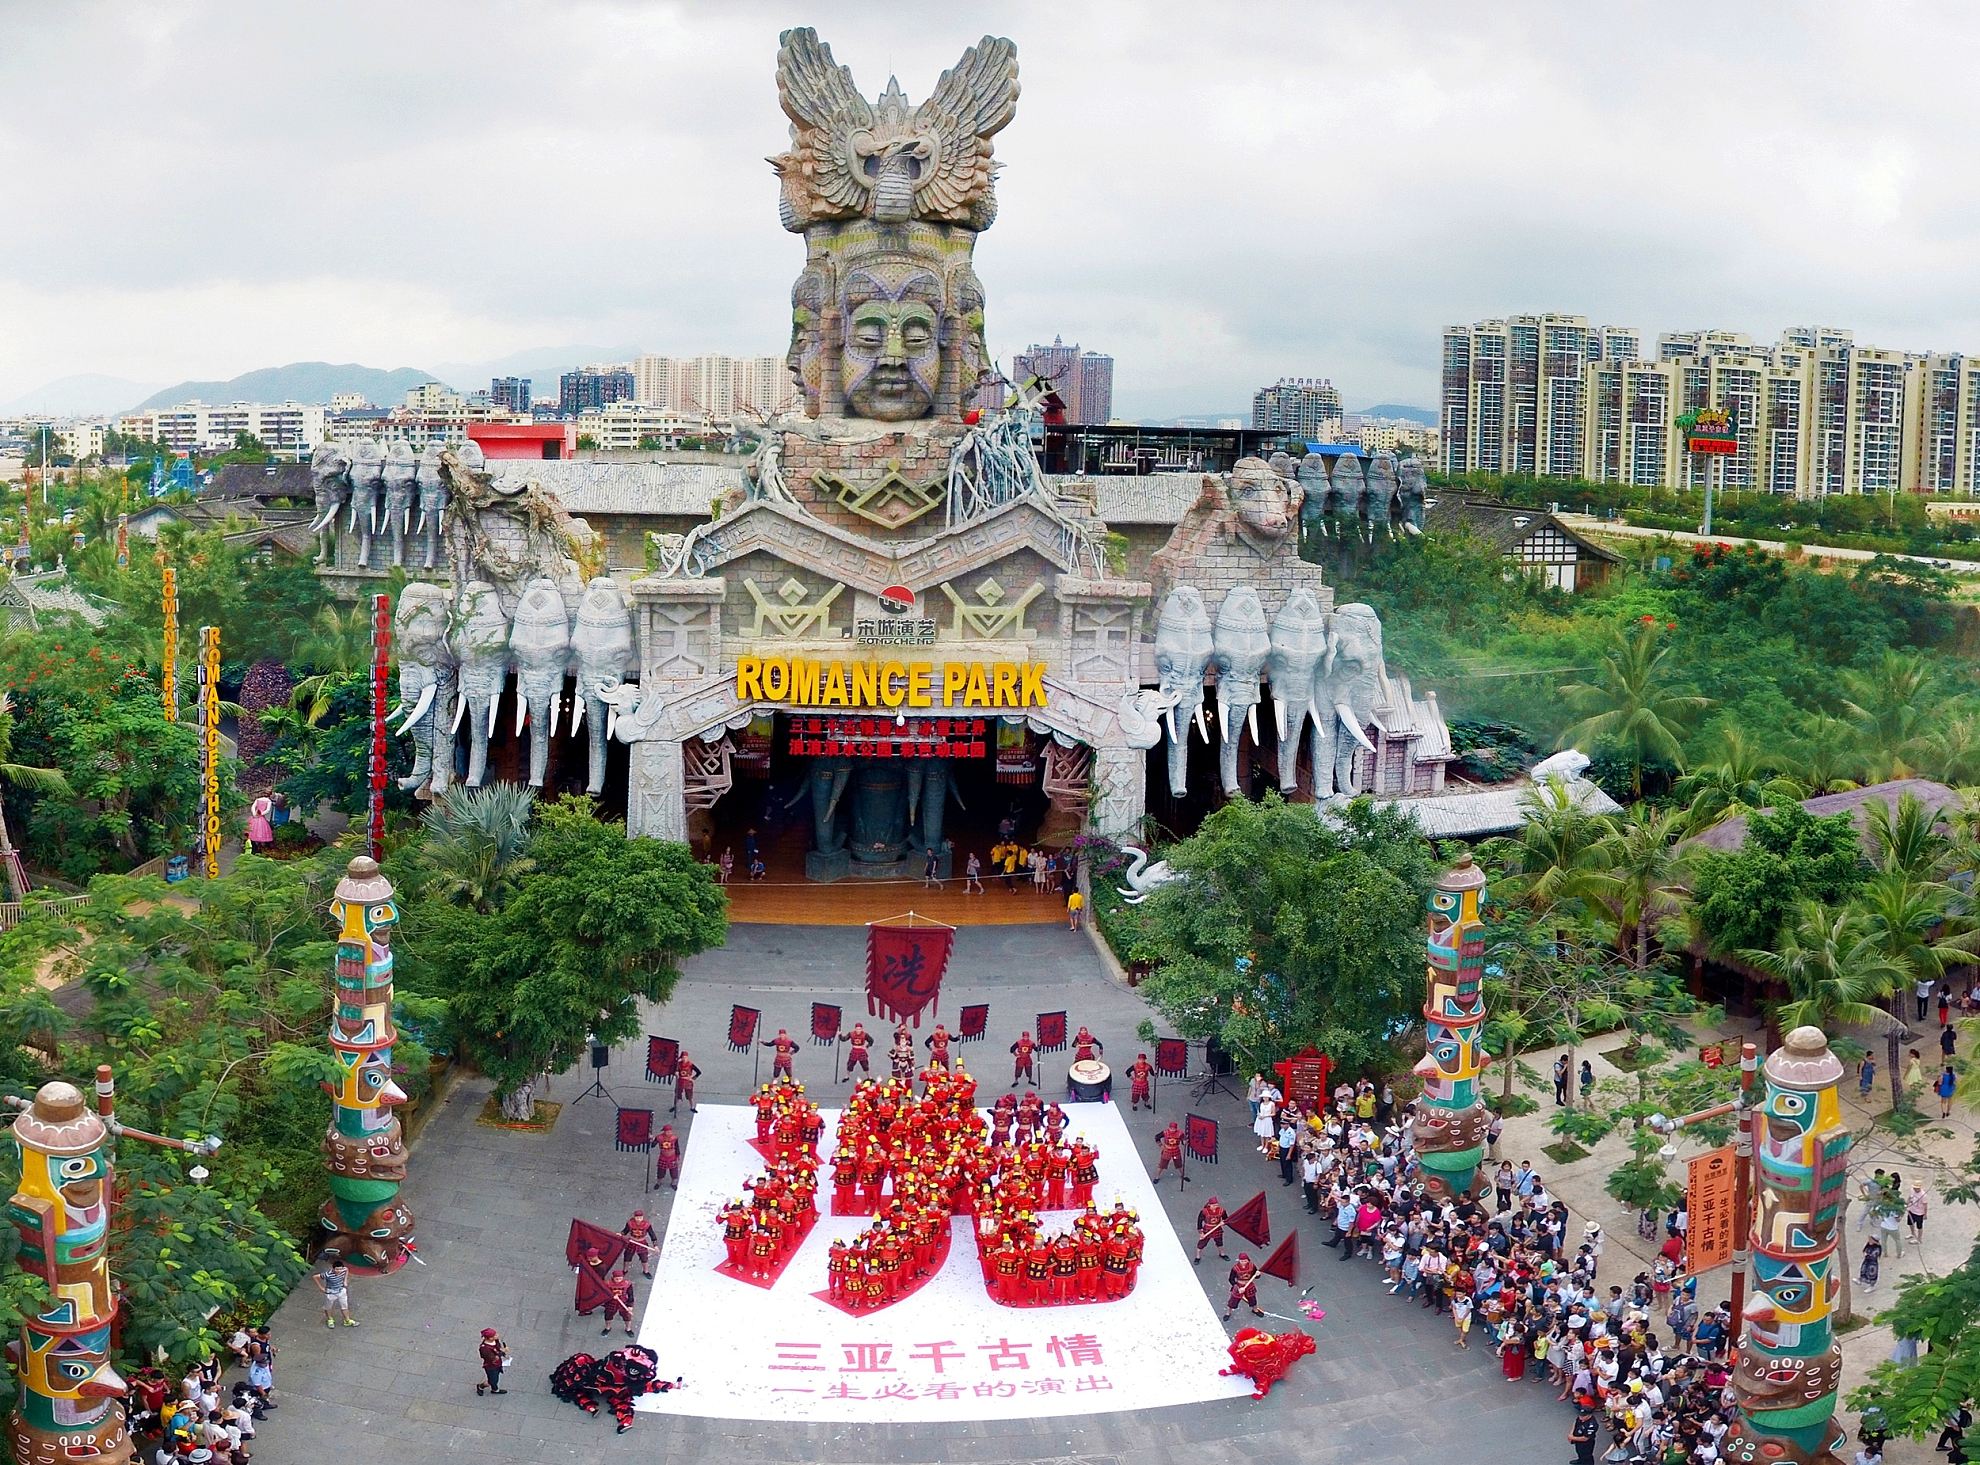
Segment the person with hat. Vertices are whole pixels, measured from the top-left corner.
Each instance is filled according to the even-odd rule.
[[[1154,1069],[1145,1052],[1141,1052],[1128,1069],[1130,1084],[1131,1112],[1146,1103],[1152,1112],[1151,1081]]]
[[[1257,1268],[1248,1253],[1241,1252],[1228,1274],[1229,1290],[1224,1319],[1230,1319],[1240,1304],[1247,1305],[1256,1316],[1264,1316],[1258,1300]]]
[[[479,1357],[486,1381],[476,1385],[477,1397],[490,1393],[500,1395],[507,1392],[501,1385],[502,1375],[511,1355],[495,1328],[483,1328],[479,1342]]]
[[[789,1036],[787,1029],[780,1028],[772,1039],[761,1042],[760,1047],[773,1050],[772,1080],[780,1077],[788,1079],[794,1077],[792,1067],[795,1054],[799,1047],[798,1041]]]
[[[651,1278],[654,1243],[656,1238],[653,1226],[643,1209],[636,1209],[622,1228],[621,1235],[627,1245],[627,1249],[641,1261],[644,1277]],[[670,1127],[663,1125],[663,1133],[670,1133]]]
[[[676,1191],[679,1187],[681,1154],[678,1136],[669,1123],[663,1123],[654,1139],[656,1162],[655,1185],[664,1180]]]

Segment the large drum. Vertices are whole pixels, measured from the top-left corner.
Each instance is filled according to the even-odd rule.
[[[1101,1102],[1111,1098],[1112,1076],[1110,1066],[1100,1060],[1084,1060],[1071,1063],[1068,1072],[1068,1084],[1069,1098],[1074,1101]]]

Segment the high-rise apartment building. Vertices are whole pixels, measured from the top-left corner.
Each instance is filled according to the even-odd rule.
[[[575,416],[584,411],[599,409],[613,402],[631,398],[634,393],[634,373],[622,366],[591,366],[560,375],[558,412],[562,416]]]
[[[492,378],[488,394],[490,406],[524,414],[530,410],[533,380],[510,376]]]
[[[786,360],[783,356],[733,357],[710,354],[686,359],[644,354],[632,362],[633,398],[641,403],[670,413],[725,418],[741,415],[767,416],[794,407],[798,391],[792,382]]]
[[[1332,442],[1341,438],[1345,416],[1341,396],[1330,380],[1309,378],[1281,378],[1276,384],[1258,389],[1253,395],[1251,427],[1255,430],[1288,433],[1311,441]]]
[[[287,402],[279,404],[238,403],[213,406],[197,402],[127,414],[118,420],[118,432],[161,443],[177,452],[220,451],[234,447],[237,434],[249,434],[278,456],[301,459],[327,437],[327,410],[322,404]]]
[[[1035,344],[1014,355],[1011,368],[1014,381],[1021,383],[1033,377],[1051,384],[1064,404],[1067,422],[1081,425],[1103,425],[1111,418],[1111,399],[1114,361],[1111,356],[1084,351],[1076,342],[1068,347],[1058,335],[1050,346]]]
[[[1980,358],[1951,354],[1916,354],[1858,345],[1848,330],[1821,326],[1789,327],[1771,347],[1731,330],[1699,329],[1659,334],[1654,360],[1642,359],[1641,335],[1618,327],[1589,328],[1581,316],[1514,316],[1449,328],[1443,335],[1440,365],[1441,455],[1443,470],[1585,478],[1640,486],[1723,487],[1798,496],[1930,492],[1980,495]],[[1731,454],[1706,456],[1687,452],[1678,418],[1705,409],[1726,411],[1737,443]]]

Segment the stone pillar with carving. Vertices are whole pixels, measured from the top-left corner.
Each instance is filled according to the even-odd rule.
[[[1067,680],[1101,704],[1112,707],[1131,701],[1140,688],[1140,630],[1151,587],[1145,582],[1064,577],[1056,585],[1062,641],[1056,662],[1066,668]],[[1093,794],[1088,815],[1091,831],[1112,839],[1138,839],[1145,808],[1146,748],[1153,745],[1152,727],[1139,730],[1149,740],[1139,742],[1129,721],[1116,717],[1097,734],[1092,763]]]
[[[1104,747],[1094,749],[1092,778],[1094,790],[1089,821],[1093,833],[1112,840],[1131,842],[1139,837],[1144,816],[1147,772],[1145,750],[1131,747]]]
[[[733,691],[718,684],[723,667],[722,602],[728,586],[721,577],[663,579],[649,576],[635,581],[629,586],[640,661],[640,703],[636,716],[619,721],[618,734],[630,744],[627,836],[686,841],[688,836],[683,739],[677,724],[686,704],[711,705],[733,700]]]

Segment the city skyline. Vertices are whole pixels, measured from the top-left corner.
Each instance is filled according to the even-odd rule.
[[[1324,368],[1354,402],[1435,403],[1441,327],[1537,302],[1666,331],[1712,322],[1765,337],[1774,321],[1836,320],[1895,350],[1980,350],[1980,301],[1967,281],[1980,189],[1959,165],[1980,122],[1868,105],[1866,98],[1954,90],[1980,18],[1946,6],[1879,14],[1672,5],[1640,15],[1549,11],[1545,26],[1434,2],[1396,14],[1297,6],[1199,7],[1148,27],[1133,9],[995,3],[931,29],[903,30],[886,13],[821,2],[799,17],[773,6],[588,5],[517,13],[495,28],[461,5],[298,14],[236,4],[188,3],[132,20],[100,6],[22,8],[0,76],[15,104],[4,127],[29,195],[46,198],[0,249],[0,403],[79,372],[166,383],[315,358],[392,366],[501,358],[543,343],[778,340],[791,244],[761,222],[782,127],[735,103],[796,18],[830,26],[842,50],[925,79],[986,28],[1018,41],[1028,105],[999,144],[1004,224],[985,239],[981,267],[995,287],[988,339],[998,359],[1051,335],[1105,342],[1122,367],[1113,413],[1129,418],[1239,409],[1260,382]],[[35,57],[84,54],[124,99],[113,109]],[[1304,40],[1331,56],[1324,88],[1261,64]],[[1289,186],[1287,156],[1329,138],[1326,187]],[[1671,126],[1668,97],[1711,96],[1711,132]],[[555,165],[556,206],[517,207],[529,169]],[[366,195],[393,212],[393,228],[360,228],[348,203]],[[226,86],[202,83],[203,57],[231,56]],[[1189,207],[1147,209],[1187,176]],[[397,188],[388,180],[439,173],[447,188]],[[1274,228],[1244,227],[1269,198]],[[1848,88],[1808,86],[1815,75],[1851,76]],[[636,269],[570,266],[611,260],[655,262]],[[79,188],[83,177],[117,177],[117,189]]]

